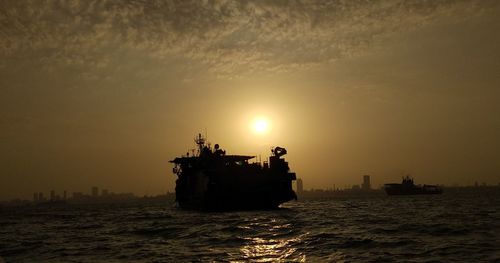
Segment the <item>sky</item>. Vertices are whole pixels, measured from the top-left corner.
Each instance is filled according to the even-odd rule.
[[[199,133],[207,134],[209,141],[220,144],[229,154],[249,154],[268,158],[272,146],[286,147],[290,167],[303,180],[305,188],[345,187],[361,183],[363,174],[371,174],[374,188],[389,182],[398,182],[403,174],[411,174],[417,183],[447,184],[500,183],[500,33],[500,2],[494,0],[444,1],[170,1],[108,0],[28,1],[2,0],[0,4],[0,199],[29,198],[33,192],[89,192],[92,186],[123,192],[152,195],[174,190],[175,178],[169,161],[194,147],[193,138]],[[258,135],[251,127],[255,118],[266,118],[269,126],[267,132]]]

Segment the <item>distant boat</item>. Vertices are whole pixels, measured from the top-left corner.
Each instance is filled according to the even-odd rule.
[[[288,163],[281,157],[287,153],[286,148],[274,147],[269,162],[259,163],[248,163],[255,156],[237,155],[227,155],[216,143],[214,148],[199,134],[195,141],[198,147],[198,152],[193,154],[175,158],[170,162],[175,164],[173,171],[178,177],[176,181],[176,202],[182,208],[190,208],[206,210],[237,210],[260,209],[270,209],[277,208],[280,204],[298,198],[292,188],[292,181],[297,179],[295,173],[290,172]]]
[[[384,184],[384,189],[388,195],[411,195],[432,194],[442,194],[443,191],[441,187],[434,185],[415,185],[413,179],[409,175],[403,178],[403,179],[401,184],[395,183]]]

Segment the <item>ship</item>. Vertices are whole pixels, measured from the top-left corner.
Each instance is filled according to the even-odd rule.
[[[249,163],[257,156],[243,155],[230,155],[217,144],[212,148],[203,135],[199,134],[194,140],[197,147],[184,155],[169,161],[174,164],[173,173],[177,176],[175,189],[176,203],[180,208],[207,210],[242,210],[275,209],[285,202],[298,199],[292,188],[292,181],[296,180],[296,174],[291,172],[288,164],[283,157],[288,152],[285,148],[277,147],[271,148],[271,155],[268,161]]]
[[[384,189],[388,195],[412,195],[433,194],[442,194],[443,191],[441,187],[434,185],[415,185],[413,179],[409,176],[404,176],[401,184],[395,183],[384,184]]]

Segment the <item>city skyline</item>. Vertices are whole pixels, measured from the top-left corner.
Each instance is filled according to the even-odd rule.
[[[93,186],[88,189],[88,192],[77,190],[73,191],[63,190],[43,190],[34,192],[31,201],[48,201],[84,198],[95,198],[126,194],[127,195],[131,194],[136,197],[145,196],[155,196],[168,194],[172,194],[175,192],[170,191],[155,193],[141,195],[133,192],[114,192],[107,188],[99,188],[99,186]],[[293,184],[293,188],[299,195],[304,192],[321,190],[319,191],[334,191],[357,190],[378,190],[383,191],[383,184],[373,185],[372,181],[373,177],[370,175],[362,175],[359,184],[353,184],[339,185],[335,184],[318,188],[312,187],[307,187],[307,183],[305,188],[303,178],[298,178]],[[462,184],[440,185],[446,187],[470,187],[491,186],[496,187],[500,186],[500,182],[496,184],[489,184],[485,182],[480,182],[476,181],[471,184],[460,185]],[[16,198],[1,200],[0,201],[8,201],[16,199],[28,200],[25,195]],[[57,193],[63,193],[62,196]],[[44,194],[49,193],[49,196]],[[399,182],[394,181],[393,183]]]

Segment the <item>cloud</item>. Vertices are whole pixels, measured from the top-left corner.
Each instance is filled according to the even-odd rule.
[[[34,60],[48,64],[77,65],[92,68],[105,67],[129,52],[137,52],[150,59],[162,61],[168,58],[179,58],[193,64],[200,64],[219,76],[243,75],[258,72],[279,72],[329,63],[337,59],[356,55],[363,52],[379,39],[396,32],[410,30],[434,23],[439,19],[454,22],[479,14],[489,2],[483,1],[341,1],[140,1],[84,0],[62,1],[3,1],[0,5],[0,56],[11,60]]]

